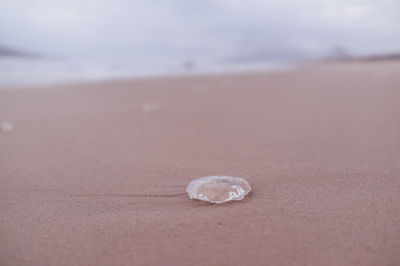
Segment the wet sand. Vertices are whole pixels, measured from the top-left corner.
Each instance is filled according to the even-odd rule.
[[[0,91],[0,121],[11,121],[14,125],[13,131],[0,134],[0,265],[400,265],[400,61],[365,63],[341,63],[307,66],[287,72],[151,79],[67,85],[50,88]],[[243,201],[220,205],[213,205],[188,199],[184,192],[187,184],[194,178],[208,175],[232,175],[246,178],[252,186],[252,193]]]

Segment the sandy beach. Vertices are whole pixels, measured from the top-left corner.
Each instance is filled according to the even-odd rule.
[[[400,265],[400,61],[325,63],[306,65],[287,71],[121,80],[19,89],[1,88],[0,93],[0,122],[9,121],[14,125],[12,131],[0,133],[0,265],[364,265]],[[192,179],[209,175],[227,175],[243,177],[252,184],[252,192],[242,201],[219,205],[215,205],[188,199],[184,189]]]

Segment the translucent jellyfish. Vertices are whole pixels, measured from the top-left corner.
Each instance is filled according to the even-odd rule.
[[[192,180],[189,184],[186,189],[186,191],[191,199],[195,199],[209,202],[214,203],[222,203],[234,200],[239,200],[243,199],[245,195],[251,191],[251,187],[249,183],[244,179],[239,177],[223,176],[208,176]]]
[[[9,132],[13,130],[14,126],[12,123],[8,122],[2,122],[4,123],[0,123],[0,130],[5,133]]]

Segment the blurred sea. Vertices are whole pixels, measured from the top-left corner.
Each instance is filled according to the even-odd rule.
[[[61,83],[95,81],[112,79],[150,77],[166,76],[195,75],[231,72],[285,70],[293,66],[288,62],[249,63],[245,64],[207,64],[197,65],[194,63],[161,65],[163,64],[145,64],[129,61],[120,62],[90,61],[65,60],[18,58],[4,58],[0,60],[0,88],[33,87],[37,86],[57,84]]]

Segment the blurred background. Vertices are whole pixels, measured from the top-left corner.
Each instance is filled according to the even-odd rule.
[[[400,0],[309,0],[298,1],[286,0],[210,0],[196,1],[174,0],[138,0],[134,1],[122,0],[0,0],[0,85],[27,85],[76,80],[87,80],[139,76],[238,70],[281,67],[299,61],[332,58],[350,58],[377,55],[396,55],[400,50]]]

